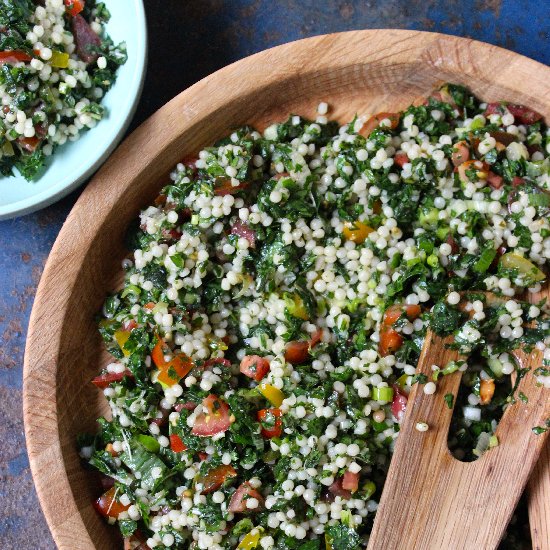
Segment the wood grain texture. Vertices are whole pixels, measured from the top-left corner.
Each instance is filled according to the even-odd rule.
[[[262,52],[218,71],[180,94],[149,119],[120,146],[83,193],[68,218],[52,250],[37,293],[29,327],[24,372],[24,411],[28,453],[40,501],[58,547],[66,550],[113,549],[119,544],[115,530],[107,526],[92,508],[91,502],[100,492],[99,483],[81,465],[74,440],[79,432],[95,430],[95,419],[106,410],[102,394],[88,382],[107,361],[93,320],[114,280],[124,255],[123,236],[130,221],[151,201],[164,183],[172,167],[182,158],[211,143],[241,124],[250,123],[259,127],[284,118],[291,112],[313,117],[319,101],[328,101],[333,108],[329,115],[344,122],[357,113],[372,114],[383,110],[403,108],[446,81],[464,84],[485,101],[507,100],[527,104],[550,119],[550,68],[500,48],[466,39],[411,31],[384,30],[353,32],[315,37]],[[402,494],[401,501],[406,503],[408,495]]]
[[[550,550],[550,439],[547,439],[546,444],[532,473],[529,483],[529,498],[528,502],[530,529],[531,533],[533,550]]]
[[[462,374],[458,371],[439,380],[435,394],[426,396],[420,383],[413,386],[373,527],[368,550],[386,550],[393,547],[402,550],[432,550],[436,548],[493,550],[497,548],[531,473],[545,445],[548,434],[535,435],[530,428],[543,424],[550,415],[549,391],[537,383],[532,371],[542,366],[542,351],[535,349],[529,353],[519,350],[511,352],[520,368],[531,370],[520,382],[515,395],[522,391],[529,402],[518,400],[507,408],[495,432],[500,444],[471,463],[460,462],[449,453],[447,442],[449,426],[453,412],[445,403],[444,396],[450,392],[456,400]],[[457,351],[446,348],[453,336],[441,339],[428,330],[416,371],[432,379],[432,365],[442,368],[450,361],[462,359]],[[537,517],[538,540],[547,539],[546,518],[538,518],[550,503],[539,501],[539,487],[534,479],[531,510]],[[541,293],[528,296],[533,303],[550,296],[550,288]],[[417,422],[425,422],[430,427],[426,433],[416,430]],[[395,529],[396,525],[411,525],[413,529]],[[541,462],[541,476],[549,464]]]

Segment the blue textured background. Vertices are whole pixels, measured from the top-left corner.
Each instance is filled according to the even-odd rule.
[[[201,78],[227,64],[268,47],[317,34],[368,28],[401,28],[434,31],[470,37],[505,47],[550,65],[550,0],[419,0],[339,1],[293,0],[146,0],[150,46],[148,74],[142,99],[132,126],[134,128],[172,97]],[[80,192],[75,192],[61,202],[38,213],[0,224],[0,422],[0,549],[50,549],[55,547],[41,513],[33,486],[25,449],[21,407],[23,354],[27,327],[35,291],[47,256],[61,226]],[[0,186],[11,184],[8,179],[0,181]]]

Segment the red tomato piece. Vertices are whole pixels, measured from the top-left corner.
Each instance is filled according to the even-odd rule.
[[[525,182],[524,178],[516,176],[515,176],[512,181],[512,185],[515,187],[517,187],[521,186],[525,184]]]
[[[269,438],[280,437],[282,433],[282,422],[281,418],[282,414],[281,410],[277,408],[273,408],[271,409],[263,409],[257,412],[257,416],[258,422],[260,422],[262,428],[261,433],[264,438]]]
[[[17,142],[21,147],[23,149],[31,153],[35,151],[41,142],[39,138],[35,136],[31,137],[21,137],[17,138]]]
[[[202,484],[202,489],[201,494],[207,494],[215,491],[221,487],[228,479],[234,478],[237,476],[237,472],[233,466],[229,465],[221,465],[210,470],[205,476],[200,476],[197,480],[197,484]]]
[[[81,60],[87,63],[95,62],[98,57],[98,53],[93,50],[101,45],[101,40],[97,34],[93,30],[85,19],[79,14],[78,14],[71,18],[72,30],[76,45],[76,51]]]
[[[129,369],[125,369],[123,372],[117,373],[113,373],[107,372],[100,375],[94,378],[92,382],[95,386],[101,389],[105,389],[113,382],[118,382],[125,378],[125,377],[129,377],[133,379],[133,375]]]
[[[383,317],[382,324],[390,327],[405,313],[407,317],[410,321],[414,320],[419,317],[421,313],[421,309],[419,305],[415,304],[394,304],[388,308],[385,312]]]
[[[245,238],[250,244],[250,248],[255,248],[255,244],[256,236],[255,232],[245,223],[238,220],[233,224],[231,230],[231,234],[237,235],[237,236]]]
[[[204,461],[208,458],[208,454],[204,452],[198,452],[198,456],[200,460],[200,461]]]
[[[112,443],[108,443],[105,448],[105,452],[106,451],[112,455],[114,457],[119,457],[118,452],[115,451]]]
[[[249,482],[245,482],[240,485],[232,496],[229,506],[229,511],[234,513],[238,512],[239,513],[250,511],[256,511],[263,507],[264,499],[262,495],[255,489],[251,486]],[[246,505],[246,501],[251,498],[255,498],[259,504],[257,508],[252,509],[248,509]]]
[[[400,113],[382,112],[369,118],[365,124],[364,124],[359,133],[367,138],[380,124],[383,119],[389,119],[390,123],[389,128],[393,130],[398,126],[400,119]]]
[[[5,51],[0,51],[0,65],[5,64],[3,63],[10,64],[14,64],[18,62],[30,62],[33,58],[24,51],[14,50],[7,50]]]
[[[126,321],[122,324],[122,326],[121,330],[130,332],[138,326],[137,322],[133,319]]]
[[[310,342],[306,341],[292,341],[287,344],[284,355],[286,361],[292,364],[298,364],[303,363],[307,360],[309,356]]]
[[[403,343],[403,337],[397,331],[392,328],[393,325],[404,313],[411,322],[421,314],[421,309],[419,305],[413,304],[406,305],[404,304],[396,304],[391,306],[385,311],[382,322],[380,333],[379,352],[381,356],[386,356],[393,353],[399,349]]]
[[[451,157],[452,162],[454,166],[458,166],[463,163],[469,160],[470,156],[470,151],[468,145],[465,141],[460,141],[454,145],[453,150]]]
[[[380,331],[380,340],[378,349],[379,353],[383,357],[392,354],[396,351],[402,346],[403,342],[403,337],[396,331],[390,328],[387,328]]]
[[[170,353],[170,349],[166,345],[162,338],[158,337],[158,340],[151,353],[152,360],[159,370],[158,381],[171,386],[175,384],[182,378],[186,376],[194,366],[193,361],[185,353],[180,353],[173,356],[171,360],[165,361],[165,354]]]
[[[182,452],[188,449],[188,448],[183,442],[179,435],[175,434],[171,434],[169,437],[170,443],[170,447],[173,452],[178,453]]]
[[[170,229],[170,230],[163,229],[162,232],[163,239],[175,241],[179,241],[182,235],[182,232],[178,230],[174,229]]]
[[[194,364],[190,357],[183,353],[179,353],[172,358],[160,371],[157,380],[170,386],[174,385],[191,371],[194,366]]]
[[[66,7],[66,12],[71,16],[79,15],[78,14],[83,11],[84,7],[84,0],[63,0]]]
[[[151,550],[147,543],[147,537],[142,533],[138,530],[136,530],[129,539],[125,539],[125,543],[127,540],[130,544],[129,548],[133,550]],[[133,543],[139,544],[137,546],[133,545]],[[123,548],[127,549],[126,544]]]
[[[508,104],[507,107],[510,112],[519,123],[526,125],[530,125],[535,123],[542,118],[541,114],[533,110],[522,105],[514,104]]]
[[[281,180],[280,179],[289,177],[291,175],[287,172],[282,172],[274,175],[272,178],[273,179],[277,181]]]
[[[169,352],[163,340],[159,336],[156,344],[151,353],[151,357],[156,367],[160,369],[164,367],[166,363],[165,358],[165,351]],[[149,303],[144,307],[148,308]]]
[[[396,153],[394,157],[394,163],[399,166],[403,168],[404,164],[411,162],[407,154],[403,152],[399,153]]]
[[[396,385],[393,386],[394,394],[391,406],[391,410],[394,417],[396,418],[397,422],[401,422],[405,412],[407,404],[408,399],[406,394]]]
[[[204,362],[203,367],[206,368],[212,367],[217,365],[222,366],[226,368],[230,368],[231,367],[231,363],[228,359],[222,358],[210,358]]]
[[[501,103],[493,102],[495,103],[491,103],[487,104],[486,111],[485,109],[484,116],[486,116],[496,114],[500,114],[498,115],[504,114],[505,110],[505,106]]]
[[[447,85],[443,85],[442,87],[432,92],[429,97],[439,102],[448,103],[454,108],[462,112],[462,110],[458,107],[449,90]],[[423,104],[427,105],[430,103],[427,101]]]
[[[456,254],[458,253],[460,249],[458,244],[451,234],[449,233],[448,237],[447,235],[446,243],[450,245],[452,254]]]
[[[316,345],[322,341],[323,333],[322,329],[317,329],[313,334],[310,341],[310,348],[313,349]]]
[[[163,416],[162,417],[153,419],[152,418],[151,423],[153,423],[159,426],[159,427],[165,425],[167,421],[167,417]]]
[[[240,372],[253,379],[259,381],[265,377],[269,370],[270,364],[268,360],[264,358],[257,355],[248,355],[243,357],[241,361],[240,368]]]
[[[196,162],[199,158],[197,156],[190,155],[183,158],[181,162],[184,166],[193,170],[196,170]]]
[[[490,132],[491,137],[493,137],[497,142],[502,144],[504,145],[508,145],[514,141],[516,141],[517,137],[507,132],[501,131],[492,131],[494,132]]]
[[[234,194],[248,187],[248,182],[240,182],[238,186],[233,186],[231,182],[231,178],[225,177],[219,177],[215,179],[214,194],[218,196],[224,196],[230,194]]]
[[[343,478],[339,478],[333,482],[330,486],[328,490],[333,496],[339,496],[344,499],[349,500],[351,497],[351,491],[344,489],[342,485],[343,481]]]
[[[187,402],[185,403],[179,403],[174,406],[174,408],[177,412],[181,412],[181,410],[193,410],[197,407],[196,403],[191,402]]]
[[[196,418],[191,433],[196,436],[209,437],[226,431],[231,426],[230,409],[226,402],[222,400],[214,394],[211,394],[203,400],[202,405],[208,412],[201,412]]]
[[[100,483],[104,492],[110,489],[114,486],[115,481],[112,477],[102,474],[100,474]]]
[[[342,489],[343,489],[352,493],[356,492],[358,490],[359,480],[359,473],[354,473],[348,470],[344,474],[342,480]]]
[[[503,177],[490,171],[488,174],[487,181],[490,187],[494,189],[500,189],[503,185]]]
[[[115,487],[112,487],[97,499],[93,504],[95,509],[102,515],[107,518],[117,518],[121,512],[128,510],[129,505],[124,505],[117,501],[115,497],[116,493]]]

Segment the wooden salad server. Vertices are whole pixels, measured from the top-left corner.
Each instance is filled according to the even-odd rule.
[[[530,478],[528,488],[528,497],[529,519],[533,550],[550,550],[550,439],[548,439]]]
[[[450,454],[447,444],[448,430],[453,411],[446,403],[445,396],[452,393],[455,402],[462,374],[458,371],[440,378],[434,395],[425,395],[421,383],[413,386],[393,456],[368,545],[368,550],[398,549],[403,550],[491,550],[497,548],[532,471],[546,443],[548,431],[537,435],[531,429],[536,426],[542,426],[550,415],[550,391],[537,384],[532,372],[542,364],[542,352],[535,348],[530,354],[518,349],[512,353],[521,369],[531,369],[520,381],[515,396],[522,392],[528,401],[518,399],[505,412],[496,430],[499,445],[485,452],[478,460],[468,463],[457,460]],[[446,347],[452,341],[452,337],[441,338],[428,329],[416,371],[432,379],[432,365],[443,367],[450,361],[460,360],[459,353]],[[530,503],[540,507],[536,488]],[[548,541],[544,541],[541,550],[548,547]],[[529,300],[534,302],[537,296],[533,295]],[[424,428],[428,425],[427,431],[418,431]],[[490,300],[493,295],[486,293]]]

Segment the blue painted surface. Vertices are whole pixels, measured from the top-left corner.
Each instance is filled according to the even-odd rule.
[[[132,128],[136,126],[177,93],[208,74],[231,62],[271,46],[317,34],[364,28],[403,28],[441,32],[470,37],[505,47],[550,65],[550,0],[473,0],[343,1],[293,0],[187,0],[146,1],[150,46],[148,74],[143,95]],[[39,509],[25,455],[21,408],[22,368],[25,335],[35,290],[48,253],[62,224],[78,195],[78,191],[59,203],[39,213],[0,223],[0,408],[3,414],[0,427],[0,548],[51,549],[54,545]],[[10,181],[0,181],[0,186],[9,185]]]

